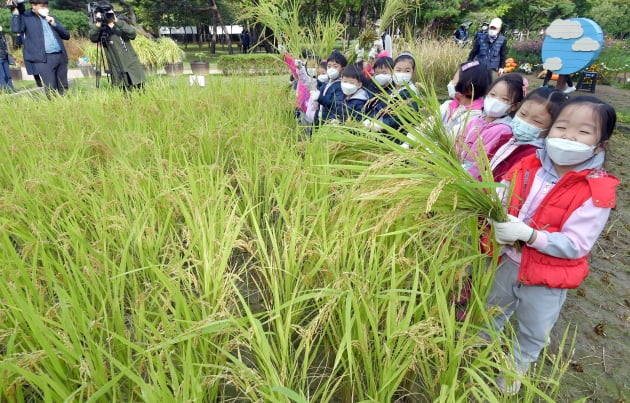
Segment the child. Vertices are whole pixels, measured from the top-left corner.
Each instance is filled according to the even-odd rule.
[[[342,91],[345,96],[343,112],[343,121],[350,120],[361,120],[363,107],[369,98],[369,93],[363,88],[363,69],[355,63],[343,70],[341,86]]]
[[[545,144],[543,138],[557,114],[560,108],[567,98],[561,91],[547,87],[541,87],[528,94],[510,124],[512,129],[513,137],[496,151],[490,162],[491,167],[495,181],[500,181],[505,173],[515,164],[523,158],[534,153]]]
[[[394,61],[391,57],[383,56],[376,59],[373,66],[374,72],[369,89],[373,96],[364,104],[363,114],[372,118],[379,117],[379,113],[387,106],[387,101],[394,87],[393,84],[393,77]]]
[[[413,83],[412,79],[415,73],[415,61],[412,55],[408,52],[403,52],[394,60],[394,69],[392,77],[393,89],[388,100],[388,107],[383,110],[384,113],[378,118],[379,124],[367,119],[364,124],[369,128],[375,131],[382,131],[385,125],[397,130],[400,128],[401,124],[399,118],[391,107],[395,107],[402,104],[407,104],[417,112],[418,106],[413,97],[418,95],[418,91]]]
[[[548,340],[549,334],[557,319],[569,289],[578,287],[589,273],[588,255],[607,222],[611,208],[615,208],[615,190],[620,181],[602,170],[606,150],[616,122],[616,114],[611,106],[592,96],[580,96],[565,102],[551,126],[543,148],[517,163],[505,176],[504,184],[513,187],[513,193],[507,205],[509,221],[502,223],[494,222],[495,240],[504,245],[501,258],[487,302],[487,307],[498,307],[503,310],[492,322],[493,329],[500,331],[514,312],[519,326],[516,330],[513,356],[518,376],[524,374],[536,359]],[[520,381],[507,381],[504,375],[496,379],[498,387],[508,394],[516,394],[520,388]],[[520,247],[511,245],[519,240]]]
[[[327,60],[322,60],[318,66],[316,73],[317,75],[315,79],[311,78],[304,69],[298,69],[298,75],[301,83],[304,82],[306,87],[312,89],[309,93],[305,112],[300,115],[300,122],[302,125],[309,126],[314,122],[315,118],[319,111],[319,105],[317,101],[321,91],[324,88],[328,81],[328,75],[326,74],[327,68]]]
[[[460,133],[467,122],[481,115],[482,111],[483,103],[487,90],[491,83],[491,75],[489,71],[477,61],[473,61],[462,64],[458,69],[453,78],[447,87],[451,99],[443,103],[440,108],[440,113],[442,117],[442,121],[454,142],[460,135]]]
[[[315,101],[319,95],[318,92],[313,100],[314,90],[318,90],[323,87],[328,80],[326,74],[326,65],[324,64],[322,73],[322,62],[318,68],[318,76],[316,80],[310,76],[306,67],[306,63],[299,59],[295,60],[286,50],[282,45],[279,49],[283,56],[284,61],[290,69],[293,86],[297,94],[297,115],[302,123],[312,123],[314,114],[314,110],[309,111],[309,107],[314,108],[318,107]],[[306,54],[304,51],[303,55],[306,59]],[[323,73],[325,79],[321,78]]]
[[[323,87],[317,100],[320,106],[319,115],[315,120],[316,124],[322,123],[328,120],[336,119],[340,121],[343,117],[343,107],[345,96],[341,89],[341,75],[344,69],[347,64],[347,60],[344,55],[337,51],[333,51],[327,61],[327,73],[329,80],[327,84]]]
[[[480,147],[484,150],[488,158],[492,158],[497,149],[512,138],[512,131],[510,124],[513,115],[519,107],[521,102],[526,94],[528,84],[527,80],[520,75],[515,73],[500,76],[490,87],[484,100],[483,115],[470,121],[465,128],[463,140],[456,140],[456,147],[463,165],[473,177],[479,179],[479,170],[477,164],[477,158]]]
[[[327,68],[327,60],[323,59],[319,64],[316,71],[316,77],[312,78],[304,67],[297,70],[299,79],[304,85],[312,90],[320,91],[325,86],[328,81]]]

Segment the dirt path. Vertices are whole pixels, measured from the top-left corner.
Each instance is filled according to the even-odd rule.
[[[627,182],[630,177],[630,163],[626,153],[630,146],[630,122],[622,122],[611,139],[611,149],[608,155],[607,170],[622,180],[617,193],[617,207],[612,212],[608,225],[591,254],[591,274],[580,288],[570,291],[559,321],[552,332],[552,340],[559,340],[567,326],[571,325],[577,332],[575,348],[570,369],[562,381],[560,401],[569,402],[588,396],[590,402],[630,402],[630,306],[630,187]],[[616,110],[627,117],[630,113],[630,91],[601,85],[596,87],[595,93],[580,91],[573,93],[579,95],[594,95],[614,106]],[[552,344],[551,353],[558,353]]]

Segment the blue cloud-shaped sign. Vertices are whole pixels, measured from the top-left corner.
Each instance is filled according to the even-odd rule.
[[[559,74],[571,74],[579,71],[591,65],[598,57],[601,52],[604,38],[602,28],[595,22],[586,18],[572,18],[567,20],[556,20],[546,29],[546,36],[542,48],[543,68],[547,69]]]

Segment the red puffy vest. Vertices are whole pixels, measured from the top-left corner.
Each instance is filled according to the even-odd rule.
[[[534,229],[550,232],[559,232],[573,212],[591,198],[595,206],[605,208],[615,208],[615,192],[620,180],[600,169],[590,169],[577,172],[572,171],[565,174],[543,199],[529,223]],[[517,280],[527,285],[542,285],[552,288],[577,288],[589,273],[588,255],[575,259],[560,258],[544,254],[523,243],[521,263]],[[536,173],[542,165],[536,154],[524,158],[503,177],[513,183],[513,193],[508,206],[508,213],[517,216],[531,189]]]

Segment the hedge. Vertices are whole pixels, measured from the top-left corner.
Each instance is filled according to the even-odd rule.
[[[220,56],[217,63],[217,67],[224,75],[243,74],[282,74],[288,71],[285,64],[277,54],[240,54],[238,55],[226,55]]]

